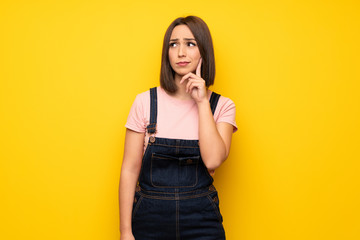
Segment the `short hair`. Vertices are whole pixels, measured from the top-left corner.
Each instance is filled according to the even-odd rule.
[[[173,21],[168,28],[165,34],[163,43],[161,64],[160,83],[161,87],[170,93],[174,93],[177,91],[177,87],[174,78],[175,73],[170,64],[169,57],[169,44],[171,35],[174,28],[179,25],[187,25],[194,36],[197,43],[202,60],[201,71],[201,77],[206,81],[206,88],[214,84],[215,72],[215,63],[214,52],[211,34],[207,25],[201,18],[195,16],[179,17]]]

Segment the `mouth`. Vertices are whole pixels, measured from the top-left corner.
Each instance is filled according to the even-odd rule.
[[[182,61],[180,62],[175,63],[180,66],[185,66],[189,64],[191,62]]]

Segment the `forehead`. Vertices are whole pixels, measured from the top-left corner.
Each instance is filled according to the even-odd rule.
[[[184,25],[177,25],[173,30],[170,39],[177,39],[190,38],[194,38],[194,37],[191,31],[188,26]]]

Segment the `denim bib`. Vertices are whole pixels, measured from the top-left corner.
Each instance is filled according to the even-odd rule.
[[[141,169],[138,182],[135,193],[132,215],[132,230],[136,240],[206,240],[218,240],[225,239],[225,234],[222,222],[222,216],[220,212],[218,194],[213,184],[213,180],[202,160],[198,140],[174,139],[162,138],[156,137],[157,113],[157,88],[150,88],[150,123],[147,127],[147,131],[150,135],[148,144],[143,156]],[[213,92],[210,98],[210,104],[213,115],[214,114],[220,95]]]

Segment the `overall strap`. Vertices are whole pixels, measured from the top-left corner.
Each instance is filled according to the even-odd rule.
[[[147,127],[147,130],[150,135],[156,133],[157,114],[157,89],[155,86],[154,88],[150,88],[150,123]]]
[[[210,105],[213,116],[215,112],[215,110],[217,106],[218,101],[221,95],[214,92],[212,92],[210,99]]]
[[[145,128],[147,128],[147,132],[151,135],[155,133],[156,133],[157,115],[157,89],[155,86],[154,88],[150,88],[150,124]],[[210,105],[212,113],[213,114],[214,114],[220,95],[214,92],[212,92],[210,99]]]

